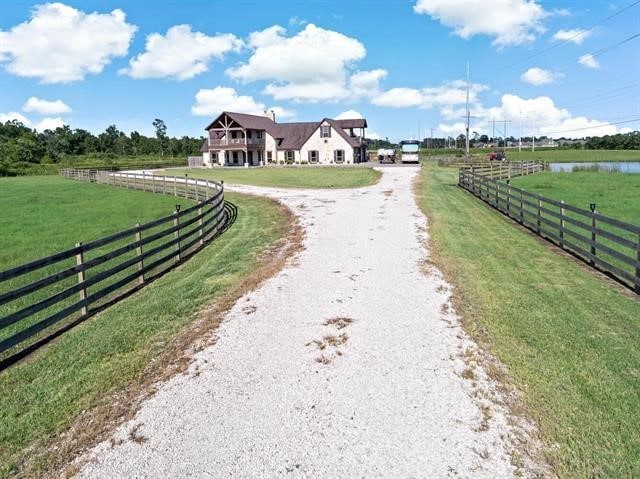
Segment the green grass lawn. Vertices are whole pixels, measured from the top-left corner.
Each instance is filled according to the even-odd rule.
[[[55,176],[35,177],[0,178],[0,223],[2,227],[0,238],[0,271],[74,246],[77,241],[87,242],[150,220],[171,214],[177,203],[187,206],[195,203],[189,200],[102,185],[74,181]]]
[[[372,168],[362,167],[328,167],[324,168],[306,167],[292,168],[237,168],[191,169],[167,170],[166,174],[170,175],[183,176],[186,172],[189,176],[202,178],[234,184],[246,184],[250,185],[298,188],[353,188],[371,185],[377,182],[381,174]]]
[[[609,173],[603,172],[587,172],[559,173],[545,172],[539,174],[511,179],[512,184],[531,192],[535,192],[551,199],[562,200],[569,204],[589,210],[589,204],[595,202],[598,210],[601,214],[635,224],[640,226],[640,174]]]
[[[640,161],[640,151],[636,150],[575,150],[569,149],[565,150],[551,149],[542,149],[534,151],[524,149],[520,152],[515,149],[507,149],[507,158],[512,161],[533,161],[538,159],[549,162],[572,162],[625,161]]]
[[[134,295],[115,305],[61,336],[58,340],[33,354],[29,360],[0,373],[0,478],[17,474],[18,464],[28,455],[37,475],[49,466],[55,451],[49,447],[56,435],[67,429],[78,415],[113,400],[113,395],[135,386],[153,371],[153,365],[173,338],[180,335],[195,318],[195,313],[205,305],[213,303],[234,288],[239,287],[259,263],[259,256],[288,232],[287,222],[280,207],[270,200],[228,193],[225,198],[238,206],[238,217],[232,227],[188,262],[162,277]],[[122,191],[93,185],[77,184],[67,181],[68,188],[86,186],[107,195],[111,191],[119,197]],[[139,201],[148,196],[149,202],[165,200],[159,195],[140,193]]]
[[[625,161],[640,161],[640,150],[586,150],[546,148],[533,150],[524,148],[519,152],[517,148],[506,148],[507,157],[511,161],[531,161],[540,160],[548,162],[585,162],[608,161],[616,162]],[[425,158],[431,155],[444,156],[461,155],[463,151],[449,150],[437,150],[434,152],[427,150],[422,150],[422,154]],[[469,153],[484,158],[492,149],[471,149]]]
[[[640,477],[640,320],[640,301],[637,296],[610,282],[526,231],[467,192],[457,187],[457,170],[427,164],[423,169],[418,201],[430,219],[430,237],[434,260],[454,285],[457,308],[468,332],[498,357],[507,368],[512,382],[522,392],[526,407],[538,423],[543,440],[549,445],[548,454],[557,473],[562,477]]]

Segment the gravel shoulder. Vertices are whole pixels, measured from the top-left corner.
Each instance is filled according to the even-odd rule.
[[[236,303],[216,332],[216,343],[197,353],[188,372],[159,385],[157,394],[144,402],[136,416],[88,454],[79,477],[424,477],[513,477],[517,472],[511,462],[511,428],[504,407],[486,398],[500,394],[478,367],[465,380],[465,354],[475,347],[462,330],[449,302],[449,288],[437,271],[425,272],[427,223],[414,201],[412,187],[418,168],[386,168],[378,185],[353,190],[292,190],[226,185],[230,190],[269,196],[283,202],[297,214],[306,233],[303,250],[279,273]],[[484,399],[473,391],[488,391]]]

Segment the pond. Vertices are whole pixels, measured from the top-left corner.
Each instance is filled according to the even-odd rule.
[[[640,174],[640,161],[633,162],[583,162],[561,163],[550,163],[549,167],[552,172],[608,172],[631,173]]]

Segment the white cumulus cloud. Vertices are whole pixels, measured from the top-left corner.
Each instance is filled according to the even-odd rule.
[[[264,103],[256,101],[252,96],[244,95],[239,95],[234,88],[220,86],[210,89],[200,89],[196,94],[196,101],[191,110],[194,115],[203,116],[214,116],[218,115],[224,111],[230,111],[258,115],[262,115],[265,110],[273,110],[277,118],[285,118],[293,116],[296,113],[281,107],[273,107],[267,108]]]
[[[34,125],[35,129],[39,131],[51,130],[55,130],[56,128],[64,126],[65,123],[63,119],[59,117],[54,117],[52,118],[44,118],[39,122]]]
[[[535,0],[494,0],[490,1],[478,0],[417,0],[413,8],[416,13],[427,14],[444,25],[453,28],[456,35],[466,39],[478,34],[487,35],[494,38],[493,44],[499,47],[522,44],[533,41],[538,33],[545,31],[541,21],[550,14]]]
[[[22,109],[27,112],[34,112],[43,115],[51,115],[69,113],[73,110],[60,99],[52,101],[42,99],[35,97],[30,97],[24,105]]]
[[[173,78],[184,81],[208,70],[211,59],[222,59],[227,53],[240,50],[243,45],[242,41],[232,34],[221,34],[214,36],[208,36],[200,32],[193,32],[190,25],[175,25],[168,29],[165,35],[154,33],[147,36],[145,51],[130,60],[128,68],[121,69],[119,73],[128,75],[136,79],[149,78]]]
[[[585,54],[581,56],[580,56],[578,60],[578,63],[588,68],[596,69],[600,68],[600,64],[596,58],[591,54]]]
[[[353,110],[348,110],[341,113],[334,118],[334,119],[338,120],[345,119],[359,119],[363,118],[363,115],[357,111]]]
[[[530,98],[525,98],[512,94],[506,94],[501,97],[501,103],[497,106],[486,108],[480,105],[476,105],[472,112],[474,119],[471,126],[473,130],[484,132],[488,134],[492,134],[492,120],[496,118],[496,135],[503,136],[504,120],[510,121],[507,125],[507,136],[518,136],[522,124],[522,136],[540,136],[544,135],[556,138],[563,137],[573,137],[598,136],[618,133],[624,130],[605,122],[583,116],[574,116],[568,109],[557,106],[552,98],[545,96]],[[438,127],[441,132],[464,133],[464,125],[458,122],[452,125],[443,124]]]
[[[520,78],[523,82],[538,86],[552,83],[556,81],[557,79],[562,78],[565,74],[554,72],[540,68],[536,67],[532,67],[523,73]]]
[[[233,78],[244,82],[265,81],[271,82],[264,88],[264,93],[271,95],[277,100],[287,100],[315,102],[320,101],[336,101],[349,96],[349,80],[353,64],[366,56],[365,46],[355,38],[351,38],[338,32],[324,29],[308,23],[303,30],[287,38],[285,28],[276,25],[250,35],[248,44],[253,51],[248,61],[227,70],[227,74]],[[359,87],[359,82],[375,81],[376,74],[381,79],[381,73],[377,71],[366,76],[362,73],[354,80]]]
[[[587,30],[579,29],[574,29],[566,30],[562,29],[553,34],[553,39],[561,41],[569,41],[579,45],[583,43],[591,34],[592,32]]]
[[[427,109],[435,107],[443,107],[447,108],[466,103],[466,82],[459,80],[455,80],[436,87],[426,87],[421,89],[401,87],[397,87],[383,92],[373,98],[372,103],[379,106],[383,106],[395,108],[416,107]],[[478,84],[471,84],[469,91],[469,99],[472,103],[476,101],[478,93],[487,89],[486,85]]]
[[[109,13],[87,13],[61,3],[51,3],[35,6],[29,20],[13,27],[7,31],[0,31],[0,63],[4,63],[8,72],[16,76],[38,78],[43,83],[66,83],[81,80],[88,74],[99,74],[114,58],[126,55],[130,44],[137,27],[126,22],[124,11],[116,9]]]
[[[0,123],[4,123],[17,120],[26,126],[30,126],[31,123],[25,116],[18,112],[10,112],[6,113],[0,113]]]

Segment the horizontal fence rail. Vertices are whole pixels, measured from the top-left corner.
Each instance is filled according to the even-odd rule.
[[[56,336],[87,317],[131,293],[185,260],[199,250],[224,229],[227,221],[223,184],[211,181],[161,176],[143,173],[118,173],[95,170],[61,169],[59,174],[70,179],[170,195],[195,200],[197,204],[183,209],[178,204],[172,214],[112,234],[86,243],[78,243],[72,248],[0,272],[0,370],[23,357],[48,339]]]
[[[640,226],[628,223],[602,215],[596,211],[592,211],[574,206],[520,189],[500,180],[514,176],[504,176],[505,172],[494,172],[493,178],[486,174],[486,170],[470,169],[460,169],[458,185],[538,235],[580,258],[592,266],[614,277],[640,294]]]

